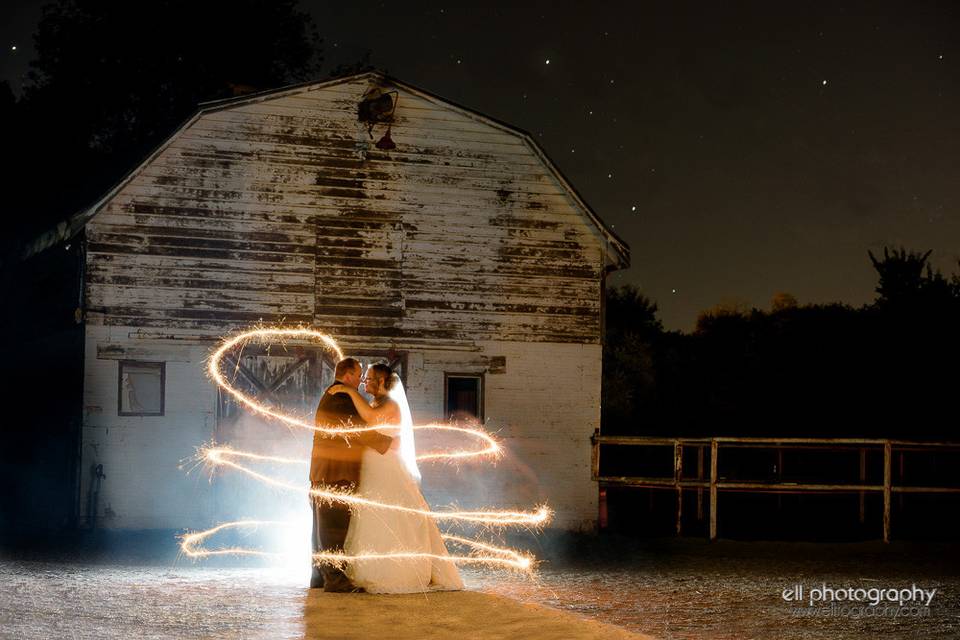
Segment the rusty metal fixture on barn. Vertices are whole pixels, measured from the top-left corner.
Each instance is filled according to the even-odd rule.
[[[371,139],[373,138],[373,129],[375,125],[386,123],[388,127],[386,133],[375,143],[377,148],[383,150],[391,150],[397,147],[391,138],[392,122],[398,99],[398,91],[385,91],[378,87],[374,87],[365,94],[358,105],[358,120],[368,124],[368,133]]]
[[[392,150],[396,148],[396,143],[394,143],[391,137],[391,126],[388,125],[388,128],[385,134],[375,144],[376,148],[383,150]]]

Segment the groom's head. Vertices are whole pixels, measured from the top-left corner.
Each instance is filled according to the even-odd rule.
[[[357,359],[351,357],[347,357],[337,363],[335,369],[335,378],[336,380],[353,388],[357,388],[360,383],[362,367],[360,363]]]

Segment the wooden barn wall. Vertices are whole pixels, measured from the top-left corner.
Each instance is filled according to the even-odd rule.
[[[88,224],[87,319],[91,324],[180,328],[220,334],[257,321],[312,324],[357,343],[371,342],[508,340],[547,342],[598,343],[600,334],[600,283],[604,259],[598,235],[559,183],[520,137],[401,89],[391,136],[398,148],[381,152],[373,144],[386,130],[377,125],[371,138],[356,116],[358,100],[369,86],[366,79],[206,113],[180,134]]]
[[[139,338],[129,327],[99,325],[87,327],[80,503],[82,522],[91,524],[90,509],[96,502],[96,525],[103,528],[199,530],[235,519],[298,520],[307,513],[301,494],[278,491],[230,468],[211,476],[191,462],[199,445],[213,441],[262,454],[306,459],[310,448],[310,434],[242,412],[233,412],[224,419],[218,408],[218,392],[205,373],[212,340]],[[445,420],[444,372],[470,373],[482,376],[485,427],[501,441],[505,455],[497,460],[479,460],[459,465],[422,461],[422,488],[429,503],[439,508],[455,503],[465,509],[527,509],[544,502],[556,512],[551,527],[576,530],[591,530],[597,516],[597,486],[591,477],[591,437],[600,421],[601,346],[597,344],[492,341],[476,343],[475,349],[425,349],[408,351],[406,388],[415,422],[422,424]],[[164,361],[166,372],[164,416],[118,416],[119,360]],[[328,378],[312,381],[301,368],[278,400],[296,415],[300,408],[312,410]],[[263,382],[273,381],[298,355],[278,350],[270,362],[253,355],[247,361]],[[415,444],[422,451],[464,446],[465,442],[418,431]],[[305,483],[306,466],[286,468],[270,467],[269,472],[293,483]],[[96,500],[91,500],[91,487],[98,486],[91,471],[101,464],[105,475]],[[310,535],[308,520],[302,540]],[[492,368],[492,357],[501,363]]]

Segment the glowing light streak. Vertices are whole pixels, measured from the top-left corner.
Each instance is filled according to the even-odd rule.
[[[181,537],[181,550],[189,557],[197,558],[221,555],[244,555],[276,557],[284,554],[267,552],[239,547],[232,547],[210,550],[199,547],[206,539],[226,529],[246,527],[273,526],[291,526],[295,523],[283,521],[270,521],[244,520],[224,523],[203,531],[186,534]]]
[[[547,523],[553,514],[545,505],[532,512],[508,511],[433,511],[407,507],[381,502],[331,488],[307,488],[277,479],[249,468],[230,459],[234,455],[266,461],[293,463],[303,463],[300,460],[235,451],[228,448],[212,448],[200,451],[206,461],[218,466],[228,466],[257,479],[269,485],[291,491],[304,493],[318,499],[360,506],[418,514],[438,520],[455,520],[490,525],[520,525],[541,526]]]
[[[325,433],[332,436],[347,436],[351,434],[382,429],[382,426],[335,427],[321,427],[281,412],[245,394],[231,385],[224,376],[221,370],[221,365],[226,355],[234,348],[254,339],[275,338],[318,340],[334,352],[338,360],[343,359],[344,355],[333,338],[321,332],[304,328],[258,328],[235,336],[223,342],[208,360],[208,373],[215,383],[253,412],[278,420],[289,426]],[[415,430],[444,431],[463,434],[477,439],[485,444],[484,448],[473,451],[465,450],[461,451],[429,453],[418,456],[418,460],[448,459],[453,460],[486,455],[498,455],[502,453],[497,441],[483,430],[444,424],[414,425]]]
[[[353,506],[407,512],[442,521],[465,522],[490,526],[523,525],[541,528],[552,518],[552,511],[544,505],[532,511],[479,510],[475,511],[434,511],[386,503],[328,487],[309,488],[279,480],[245,466],[239,460],[308,466],[310,460],[257,454],[223,446],[198,449],[198,459],[213,467],[230,467],[269,485],[290,491],[308,494],[315,499],[343,503]],[[241,392],[229,383],[221,370],[221,365],[231,350],[252,340],[285,339],[319,341],[333,352],[339,361],[344,356],[335,340],[327,334],[307,328],[266,328],[262,327],[227,338],[210,356],[207,370],[212,380],[221,388],[254,413],[279,421],[287,425],[346,439],[352,434],[385,428],[381,426],[321,427],[284,413]],[[474,553],[470,555],[442,555],[399,550],[386,553],[366,553],[351,555],[338,552],[313,553],[313,561],[340,564],[359,561],[428,558],[464,563],[495,565],[527,571],[533,568],[534,558],[515,551],[462,537],[443,534],[444,539],[470,547]],[[209,550],[201,546],[206,539],[225,529],[266,526],[290,526],[292,522],[243,520],[221,524],[208,530],[183,535],[180,547],[188,557],[198,558],[216,555],[248,555],[274,557],[283,555],[240,547],[231,547]],[[483,430],[444,424],[414,425],[414,430],[428,430],[454,433],[479,440],[483,446],[476,449],[430,452],[416,456],[418,461],[457,460],[486,456],[491,457],[502,455],[503,451],[495,439]]]
[[[327,552],[311,554],[314,562],[327,562],[339,565],[357,561],[410,559],[421,559],[426,558],[450,561],[459,564],[471,564],[500,565],[508,568],[529,571],[534,566],[534,559],[527,555],[505,548],[449,534],[442,534],[443,539],[462,544],[493,555],[461,555],[453,554],[445,555],[426,553],[397,551],[386,553],[374,553],[348,554],[336,552]],[[295,526],[296,523],[284,521],[243,520],[225,523],[204,531],[184,535],[181,539],[181,548],[187,557],[198,558],[226,555],[243,555],[263,557],[281,557],[285,554],[238,547],[226,547],[215,549],[205,549],[200,546],[206,539],[224,530],[234,528],[273,526]]]

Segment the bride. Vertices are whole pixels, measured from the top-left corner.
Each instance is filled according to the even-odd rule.
[[[345,572],[353,583],[371,593],[405,593],[432,590],[458,590],[464,588],[454,561],[441,559],[448,554],[435,520],[419,514],[373,507],[359,506],[354,508],[343,549],[348,555],[398,553],[421,553],[439,557],[421,557],[389,559],[377,558],[353,560],[349,564]],[[385,363],[369,366],[364,380],[366,392],[374,398],[370,405],[357,390],[341,384],[333,385],[327,393],[348,393],[361,417],[369,426],[384,425],[377,430],[394,437],[392,447],[383,456],[368,447],[363,453],[358,491],[358,495],[381,502],[424,510],[430,510],[419,489],[420,474],[417,467],[411,415],[402,384],[398,376]]]

